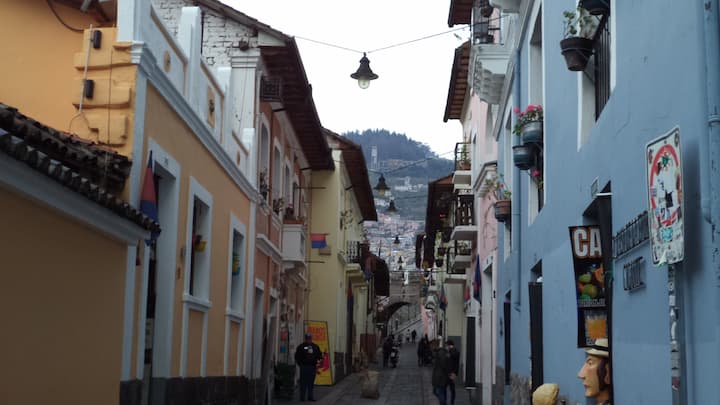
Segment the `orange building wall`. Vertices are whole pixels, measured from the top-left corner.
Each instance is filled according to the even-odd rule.
[[[249,228],[250,202],[238,187],[180,118],[175,113],[152,86],[148,84],[145,130],[145,143],[151,137],[181,165],[177,253],[185,251],[188,238],[187,232],[189,188],[189,177],[193,177],[213,196],[212,219],[212,233],[210,247],[211,258],[210,290],[209,299],[213,303],[208,315],[208,323],[206,376],[223,375],[223,353],[225,334],[225,309],[227,305],[227,287],[228,277],[230,213],[232,213]],[[172,366],[173,373],[179,372],[182,329],[182,297],[184,289],[184,278],[189,265],[181,256],[177,262],[178,271],[175,281],[175,297]],[[188,356],[192,355],[190,345],[188,343]],[[188,357],[188,373],[190,370],[190,357]],[[255,235],[247,235],[248,239]],[[249,251],[245,258],[250,257]],[[249,268],[247,262],[245,268]]]
[[[123,308],[127,247],[49,209],[0,188],[0,221],[4,230],[0,235],[0,250],[3,281],[0,285],[0,309],[3,326],[0,335],[0,400],[3,405],[40,404],[117,404],[121,367]]]
[[[77,76],[77,72],[73,65],[73,55],[81,49],[83,34],[74,32],[66,28],[56,19],[45,0],[0,0],[0,7],[3,17],[0,26],[0,37],[7,39],[3,43],[3,62],[0,66],[0,90],[0,100],[4,103],[16,107],[26,115],[33,117],[54,128],[67,130],[70,120],[76,113],[71,96],[74,90],[73,81]],[[73,27],[86,28],[91,24],[97,24],[91,17],[71,8],[61,5],[54,1],[54,6],[65,22]]]

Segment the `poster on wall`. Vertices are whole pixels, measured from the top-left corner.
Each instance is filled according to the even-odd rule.
[[[577,341],[578,347],[586,347],[592,345],[598,338],[607,338],[607,317],[605,279],[602,261],[602,250],[599,226],[575,226],[569,228],[572,249],[578,325],[577,330]]]
[[[311,334],[313,342],[318,345],[322,353],[323,357],[320,367],[318,367],[315,383],[317,385],[333,385],[332,371],[330,365],[330,354],[328,338],[328,331],[327,322],[323,321],[305,321],[305,328],[306,332]]]
[[[670,264],[682,261],[684,256],[683,213],[682,207],[683,201],[683,184],[680,154],[680,140],[679,129],[676,127],[668,133],[648,143],[646,147],[648,196],[648,218],[653,264]]]

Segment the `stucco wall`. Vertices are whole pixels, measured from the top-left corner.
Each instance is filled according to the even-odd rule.
[[[146,143],[151,138],[179,163],[181,172],[178,215],[177,253],[185,252],[188,247],[189,238],[187,234],[190,175],[213,197],[210,243],[205,251],[210,255],[209,300],[213,305],[208,312],[208,329],[206,355],[206,376],[223,375],[223,364],[225,333],[225,309],[228,305],[227,287],[229,267],[230,217],[231,213],[250,230],[250,203],[248,198],[225,172],[210,153],[150,84],[147,92],[145,122],[145,131]],[[184,263],[184,257],[178,260],[174,287],[175,293],[173,332],[172,370],[175,374],[180,367],[179,363],[181,346],[183,305],[181,300],[190,263]],[[197,358],[195,344],[188,344],[188,373],[195,364],[190,362],[190,357]],[[254,282],[246,279],[246,286],[250,292]],[[255,235],[246,235],[246,248],[250,248],[249,240]],[[243,268],[249,269],[249,250],[245,256],[248,261]]]
[[[0,402],[9,405],[50,403],[67,405],[117,403],[121,366],[123,310],[127,247],[29,200],[0,189],[0,221],[5,231],[0,233],[0,254],[2,258],[3,279],[0,296],[4,331],[0,335],[0,381]]]

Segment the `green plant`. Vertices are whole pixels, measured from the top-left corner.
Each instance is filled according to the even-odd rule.
[[[525,111],[521,111],[519,107],[515,107],[514,111],[518,116],[516,125],[513,129],[513,133],[517,135],[521,135],[521,130],[524,125],[530,122],[537,121],[543,121],[544,117],[543,110],[541,105],[535,105],[529,104]]]
[[[596,31],[598,22],[597,17],[590,15],[588,11],[582,7],[578,6],[575,11],[563,11],[564,23],[564,32],[563,34],[564,38],[579,37],[591,39],[595,32]]]
[[[505,183],[502,173],[494,178],[486,180],[486,184],[488,188],[495,196],[497,200],[507,200],[511,199],[511,192]]]

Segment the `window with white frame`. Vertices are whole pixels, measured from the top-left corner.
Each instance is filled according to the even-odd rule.
[[[186,291],[189,295],[205,300],[209,300],[210,264],[210,252],[212,213],[212,196],[191,177],[190,200],[188,218],[189,222],[188,243],[188,252],[189,258],[188,269],[188,278],[186,284]]]
[[[259,170],[258,187],[260,192],[267,202],[269,195],[269,174],[270,136],[266,125],[262,123],[261,129],[259,159]]]
[[[612,58],[613,52],[611,38],[611,31],[612,27],[609,15],[591,16],[596,20],[597,28],[594,37],[593,53],[588,62],[584,71],[579,74],[579,107],[578,149],[586,142],[590,135],[591,131],[601,114],[611,95],[613,82],[612,71],[613,73]]]
[[[273,148],[272,165],[272,174],[271,191],[273,202],[273,208],[276,213],[279,213],[280,200],[282,197],[282,176],[281,161],[282,157],[281,152],[277,145]]]

